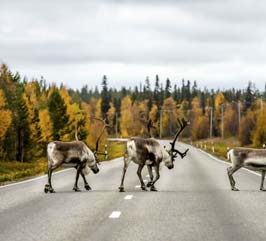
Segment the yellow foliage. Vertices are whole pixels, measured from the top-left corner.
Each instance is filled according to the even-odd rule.
[[[107,113],[109,123],[111,124],[109,125],[112,125],[114,121],[116,110],[116,109],[113,104],[113,103],[110,102],[110,107]]]
[[[36,94],[36,88],[37,83],[35,82],[30,82],[25,85],[24,95],[26,95],[29,99],[30,103],[31,102],[33,107],[36,108],[40,105],[39,104],[38,98]]]
[[[149,118],[154,124],[156,121],[158,112],[158,108],[157,105],[153,104],[151,110],[149,114]]]
[[[256,116],[257,116],[257,120],[254,131],[252,132],[251,137],[252,135],[252,140],[253,144],[255,147],[259,147],[261,148],[263,144],[266,144],[266,121],[265,123],[266,117],[266,110],[262,109],[264,110],[258,110]]]
[[[52,121],[51,121],[48,109],[47,108],[39,111],[39,115],[40,121],[39,125],[40,125],[42,133],[42,137],[41,141],[43,142],[47,142],[51,141],[52,137]]]
[[[6,105],[6,99],[3,91],[0,89],[0,108],[3,107],[7,106]]]
[[[0,88],[0,141],[1,143],[11,123],[12,119],[11,111],[4,108],[6,105],[6,101],[4,93]]]
[[[96,141],[100,135],[103,127],[103,125],[102,121],[100,121],[93,118],[97,118],[102,119],[101,110],[101,100],[99,99],[92,99],[90,105],[84,102],[82,103],[82,107],[85,119],[86,120],[85,127],[87,134],[86,142],[90,147],[93,151],[95,148]],[[106,141],[107,135],[107,130],[105,129],[103,134],[99,142],[99,151],[103,151],[104,145]]]
[[[220,109],[221,104],[223,104],[225,100],[225,98],[222,92],[219,91],[216,95],[215,100],[215,107],[216,111],[219,111]]]
[[[129,135],[128,131],[129,131],[130,124],[132,120],[133,116],[132,115],[131,106],[132,108],[132,102],[130,96],[127,96],[123,98],[121,102],[121,112],[120,123],[120,127],[121,135],[124,137],[128,137]]]
[[[162,114],[162,122],[163,134],[171,134],[168,132],[172,131],[174,132],[176,131],[175,128],[177,124],[178,115],[177,108],[175,100],[171,97],[165,99],[162,106],[163,113]]]
[[[195,140],[206,138],[207,138],[209,134],[208,130],[209,122],[208,118],[205,116],[198,116],[196,121],[193,122],[192,129],[193,129],[192,134],[192,139]]]
[[[224,110],[224,135],[225,137],[234,136],[238,133],[238,120],[237,111],[231,106],[226,106],[226,108]]]
[[[3,109],[0,109],[0,142],[2,141],[11,123],[12,119],[11,115],[11,111]]]

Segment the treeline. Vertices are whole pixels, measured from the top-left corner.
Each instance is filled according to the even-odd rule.
[[[111,127],[104,134],[101,144],[102,146],[107,135],[121,137],[127,137],[139,135],[148,136],[147,129],[148,119],[153,121],[152,135],[156,137],[168,138],[173,136],[178,126],[177,119],[183,117],[189,120],[190,124],[183,134],[183,138],[190,138],[194,140],[203,139],[209,137],[229,137],[233,136],[239,138],[242,145],[251,145],[259,147],[266,142],[266,125],[264,120],[266,116],[265,101],[266,93],[258,91],[250,81],[245,89],[211,90],[198,88],[196,81],[183,80],[179,83],[172,83],[170,79],[160,80],[158,75],[152,82],[147,77],[143,84],[132,88],[124,88],[118,89],[109,87],[107,77],[103,77],[101,88],[90,89],[86,85],[80,90],[68,89],[64,86],[48,85],[44,79],[28,81],[17,73],[12,73],[4,63],[0,69],[0,160],[32,161],[45,154],[47,143],[53,140],[71,141],[75,139],[75,132],[80,126],[79,139],[84,141],[93,149],[103,123],[99,119],[106,119]]]

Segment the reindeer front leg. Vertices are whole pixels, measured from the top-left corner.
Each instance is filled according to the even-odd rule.
[[[233,173],[240,169],[242,167],[240,166],[235,166],[233,167],[228,167],[227,170],[229,179],[231,186],[231,190],[234,191],[238,191],[240,190],[235,187],[235,181],[233,177]]]
[[[261,178],[261,182],[260,189],[262,191],[266,191],[266,189],[264,187],[265,171],[266,170],[262,170]]]
[[[127,152],[124,156],[124,164],[122,176],[121,183],[119,188],[119,192],[123,192],[125,191],[124,188],[124,181],[126,172],[129,164],[131,160],[130,160],[128,155]]]
[[[141,185],[141,189],[145,191],[147,191],[144,181],[143,181],[141,173],[144,166],[145,165],[142,165],[140,164],[137,171],[137,174],[139,178]]]
[[[148,172],[150,177],[150,181],[147,183],[147,187],[151,187],[153,182],[153,178],[152,167],[151,165],[147,165]]]
[[[156,187],[154,185],[158,180],[160,178],[159,169],[159,165],[161,164],[157,163],[155,166],[155,171],[156,175],[155,179],[152,183],[150,190],[151,191],[157,191]]]
[[[81,172],[81,175],[84,181],[84,187],[87,191],[91,190],[91,188],[86,179],[85,175]]]
[[[77,170],[75,182],[73,189],[74,191],[79,192],[80,192],[80,190],[78,186],[79,175],[80,175],[82,168],[80,164],[77,168]]]
[[[48,184],[45,185],[44,192],[46,193],[50,192],[51,193],[55,193],[55,190],[53,189],[51,181],[52,175],[53,170],[54,170],[61,165],[59,164],[61,163],[57,163],[57,164],[53,166],[52,164],[48,164]]]

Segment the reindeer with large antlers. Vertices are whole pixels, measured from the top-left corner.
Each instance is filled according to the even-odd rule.
[[[146,164],[148,169],[149,175],[151,180],[147,185],[151,191],[157,191],[155,184],[158,180],[160,176],[159,171],[160,163],[163,162],[168,169],[172,169],[174,166],[174,161],[178,154],[183,158],[185,157],[189,149],[182,153],[175,149],[175,144],[178,137],[187,125],[187,120],[186,122],[183,118],[182,121],[178,120],[180,127],[179,131],[175,134],[174,141],[170,142],[171,146],[171,150],[167,150],[163,147],[160,144],[156,139],[152,138],[144,138],[136,137],[132,138],[127,142],[126,147],[126,151],[124,157],[124,165],[121,182],[119,189],[120,192],[124,192],[124,180],[127,169],[130,162],[132,161],[138,165],[137,175],[138,175],[141,185],[141,189],[146,191],[147,190],[141,174],[143,168]],[[152,167],[156,168],[155,169],[156,176],[154,180],[153,179]]]
[[[77,192],[80,191],[78,185],[78,181],[80,174],[84,181],[84,186],[86,190],[91,190],[91,188],[87,182],[85,175],[86,175],[92,170],[94,174],[99,172],[98,164],[100,163],[96,155],[103,154],[103,153],[98,152],[99,145],[99,141],[106,127],[108,127],[105,120],[100,120],[103,121],[103,126],[100,134],[96,142],[96,147],[94,152],[88,148],[88,146],[83,142],[78,140],[77,131],[75,135],[76,137],[76,141],[68,142],[58,141],[54,141],[48,144],[47,148],[48,162],[48,184],[45,185],[44,192],[49,193],[47,192],[53,193],[55,192],[52,186],[51,179],[53,171],[60,166],[64,166],[73,167],[77,169],[76,177],[74,186],[73,190]]]

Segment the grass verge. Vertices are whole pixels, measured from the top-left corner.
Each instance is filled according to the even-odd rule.
[[[210,138],[208,139],[202,140],[194,142],[191,144],[213,155],[218,157],[223,160],[227,161],[226,157],[227,157],[227,150],[235,147],[240,146],[239,141],[235,138],[229,138],[225,139],[219,138]]]

